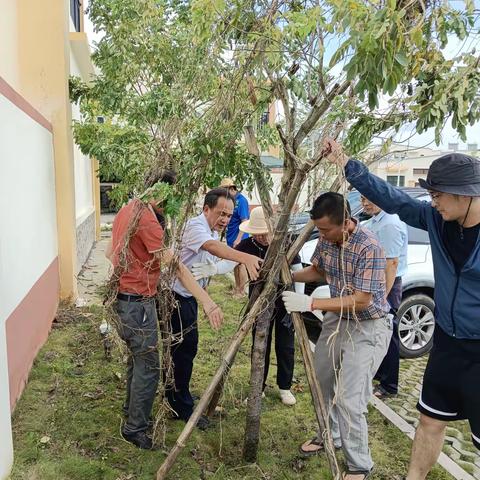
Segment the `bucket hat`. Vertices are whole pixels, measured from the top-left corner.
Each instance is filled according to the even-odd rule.
[[[458,153],[452,153],[443,156],[433,161],[429,169],[426,179],[419,179],[420,186],[428,190],[460,195],[467,196],[480,196],[480,160],[474,157]]]
[[[255,235],[260,235],[268,233],[268,227],[266,223],[263,208],[260,206],[252,209],[250,213],[250,219],[244,221],[240,224],[239,229],[243,232]]]
[[[228,177],[221,180],[220,187],[223,188],[227,188],[227,189],[231,187],[236,188],[236,185],[232,178],[228,178]]]

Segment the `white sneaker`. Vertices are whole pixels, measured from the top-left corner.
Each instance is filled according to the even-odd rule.
[[[282,403],[286,405],[291,406],[296,404],[296,399],[290,390],[284,390],[280,389],[279,392],[280,392],[280,396]]]

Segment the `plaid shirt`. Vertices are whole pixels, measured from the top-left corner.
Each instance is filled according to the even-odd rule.
[[[320,237],[317,246],[311,259],[312,264],[320,270],[324,271],[329,285],[331,296],[336,297],[351,295],[356,291],[373,293],[372,302],[366,310],[354,312],[359,321],[382,318],[389,310],[385,297],[385,274],[386,262],[384,252],[375,235],[358,224],[344,245],[343,251],[338,245],[325,240]],[[349,313],[345,312],[342,317],[347,318]]]

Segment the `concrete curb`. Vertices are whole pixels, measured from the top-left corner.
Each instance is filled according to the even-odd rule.
[[[415,433],[415,428],[396,413],[382,401],[376,397],[372,397],[371,403],[379,412],[399,429],[403,433],[413,440]],[[467,472],[448,456],[442,452],[438,460],[438,464],[440,465],[457,480],[475,480],[475,478]]]

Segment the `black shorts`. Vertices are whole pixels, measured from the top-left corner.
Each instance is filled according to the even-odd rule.
[[[424,375],[422,390],[417,408],[420,412],[431,418],[446,421],[462,420],[467,419],[470,424],[473,444],[480,449],[480,340],[467,340],[457,339],[446,334],[440,327],[436,325],[433,345]]]

